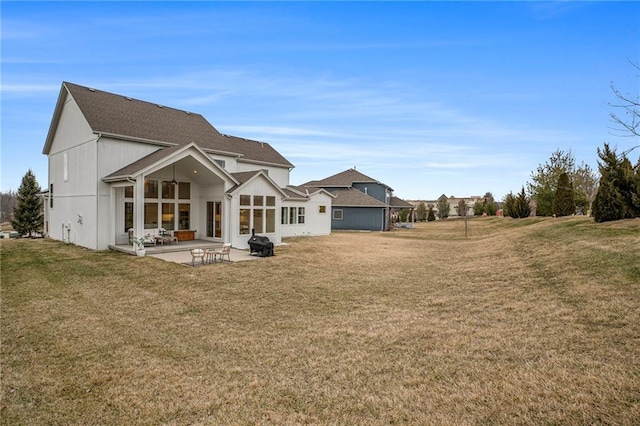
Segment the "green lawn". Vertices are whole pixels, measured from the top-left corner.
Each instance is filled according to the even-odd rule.
[[[114,252],[96,252],[49,240],[1,240],[1,424],[49,425],[126,424],[457,424],[640,424],[640,219],[600,224],[580,218],[526,219],[476,218],[469,222],[469,238],[464,238],[464,222],[451,220],[416,225],[416,229],[377,233],[336,233],[328,237],[294,239],[276,250],[276,257],[194,268],[150,258],[138,258]]]

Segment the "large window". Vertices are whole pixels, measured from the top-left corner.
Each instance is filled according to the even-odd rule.
[[[162,203],[162,228],[169,230],[175,230],[175,203]]]
[[[241,235],[250,234],[252,228],[257,234],[266,233],[271,233],[275,232],[276,222],[276,200],[275,196],[253,195],[255,196],[245,195],[240,195],[240,206],[242,207],[239,214],[239,221],[240,227],[239,231]]]
[[[156,180],[152,180],[146,179],[144,183],[144,190],[145,194],[144,195],[145,199],[149,198],[153,199],[157,199],[158,197],[158,181]]]
[[[178,185],[179,199],[184,200],[188,200],[191,198],[190,189],[190,182],[179,182]]]
[[[246,235],[250,234],[250,209],[240,209],[239,212],[239,231],[240,235]]]
[[[150,179],[145,179],[144,186],[144,229],[164,228],[168,230],[190,230],[191,208],[190,200],[191,194],[189,182],[180,182],[176,184],[170,181],[162,181]],[[133,227],[134,217],[134,186],[126,186],[124,190],[125,203],[124,210],[124,217],[125,231]]]
[[[190,230],[190,210],[191,204],[183,203],[178,204],[179,210],[179,230]]]
[[[144,229],[151,229],[158,228],[158,203],[153,202],[149,203],[145,202],[144,205]]]

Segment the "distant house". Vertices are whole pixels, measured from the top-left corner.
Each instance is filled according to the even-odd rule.
[[[466,216],[469,217],[474,215],[474,209],[475,203],[484,199],[485,198],[480,196],[460,197],[456,197],[452,195],[448,197],[444,194],[442,195],[447,198],[447,202],[449,206],[449,218],[457,218],[462,216],[458,210],[459,203],[461,200],[465,201],[467,208]],[[438,210],[437,206],[439,201],[437,200],[410,200],[409,203],[416,207],[422,202],[424,203],[427,209],[432,206],[437,217]]]
[[[362,230],[381,231],[389,229],[391,222],[391,214],[394,209],[407,207],[411,208],[410,204],[402,204],[400,199],[393,197],[393,188],[352,168],[326,178],[305,183],[301,187],[309,189],[324,189],[334,196],[331,208],[331,228],[335,230]]]
[[[112,246],[129,243],[129,229],[135,237],[157,232],[162,228],[174,233],[180,239],[200,239],[215,242],[228,242],[237,248],[246,248],[252,232],[266,236],[277,245],[283,237],[294,235],[326,235],[331,233],[330,207],[333,195],[321,188],[301,191],[289,186],[291,163],[267,143],[221,134],[202,115],[70,83],[63,82],[43,150],[48,159],[48,188],[45,216],[46,232],[50,237],[93,249],[106,249]]]

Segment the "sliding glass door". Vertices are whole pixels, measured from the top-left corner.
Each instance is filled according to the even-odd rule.
[[[218,201],[213,202],[207,202],[207,237],[218,238],[222,238],[222,203]]]

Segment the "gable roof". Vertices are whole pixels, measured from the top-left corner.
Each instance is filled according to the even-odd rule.
[[[271,184],[282,196],[286,198],[287,196],[286,192],[281,188],[269,177],[268,173],[264,170],[254,170],[256,171],[251,171],[231,173],[231,175],[238,183],[228,190],[226,192],[227,194],[231,194],[236,191],[244,185],[248,183],[261,176]]]
[[[103,178],[103,181],[107,182],[128,179],[156,165],[163,160],[178,154],[182,151],[192,150],[192,152],[198,152],[211,163],[211,166],[216,168],[222,173],[228,177],[230,181],[237,183],[237,180],[223,168],[218,165],[195,144],[193,143],[186,145],[178,145],[160,149],[118,170]]]
[[[301,186],[316,187],[331,187],[340,188],[338,187],[350,188],[355,183],[375,183],[391,189],[390,187],[358,171],[354,168],[352,168],[328,177],[324,179],[320,180],[311,181],[304,184]]]
[[[227,155],[236,155],[240,161],[245,161],[289,167],[294,166],[267,143],[259,142],[237,137],[223,135],[205,119],[202,115],[91,88],[63,81],[60,94],[43,153],[47,153],[52,142],[62,106],[61,102],[67,91],[75,101],[94,133],[116,138],[157,144],[162,146],[196,144],[205,151],[223,153]]]
[[[372,197],[357,189],[353,188],[346,189],[338,189],[331,192],[336,197],[332,202],[332,207],[370,207],[387,208],[386,204],[373,197]]]
[[[390,199],[390,203],[389,203],[391,207],[402,208],[414,208],[414,205],[400,198],[393,196]]]

